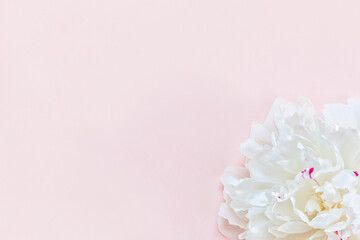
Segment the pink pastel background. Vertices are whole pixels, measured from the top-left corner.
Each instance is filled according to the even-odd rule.
[[[348,97],[360,97],[360,1],[312,1],[176,0],[31,0],[0,0],[0,239],[9,240],[129,240],[223,240],[216,227],[217,209],[222,198],[219,178],[226,166],[239,164],[242,158],[238,150],[240,143],[248,136],[251,122],[264,120],[275,98],[280,97],[294,101],[299,96],[309,97],[319,110],[324,103],[345,102]]]

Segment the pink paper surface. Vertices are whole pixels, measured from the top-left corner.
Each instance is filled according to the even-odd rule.
[[[294,101],[301,95],[311,99],[319,110],[324,103],[345,102],[348,97],[360,98],[360,3],[355,1],[275,1],[155,0],[151,1],[83,0],[1,0],[0,5],[0,238],[6,240],[62,240],[66,239],[145,240],[222,240],[216,222],[221,196],[220,176],[227,166],[241,163],[242,158],[238,150],[241,142],[247,138],[252,121],[263,122],[275,98],[280,97]]]

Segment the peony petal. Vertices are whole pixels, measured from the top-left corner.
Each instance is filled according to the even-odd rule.
[[[343,170],[336,174],[331,180],[331,182],[335,188],[340,189],[349,189],[358,184],[358,179],[354,172],[351,170]]]
[[[342,209],[330,209],[332,210],[324,211],[320,212],[319,214],[310,221],[309,225],[313,227],[314,228],[320,229],[324,229],[328,227],[330,225],[334,223],[340,219],[344,214],[344,210]]]
[[[340,104],[328,104],[324,106],[323,115],[326,123],[332,126],[339,128],[348,128],[357,129],[358,125],[358,121],[354,110],[352,106],[348,105]]]
[[[271,134],[268,129],[266,129],[263,125],[256,123],[252,123],[251,131],[250,135],[250,139],[252,139],[261,145],[267,145],[271,146],[272,144],[272,138]]]
[[[242,180],[236,187],[234,193],[230,196],[232,199],[231,206],[235,211],[242,210],[255,206],[265,206],[270,203],[270,199],[267,195],[267,193],[271,187],[271,184],[259,182],[251,178],[247,178]]]
[[[282,232],[294,234],[295,233],[304,233],[309,231],[313,229],[312,227],[311,227],[307,224],[303,222],[299,221],[295,221],[291,222],[288,222],[283,224],[278,227],[278,230]]]
[[[322,231],[316,231],[315,233],[310,236],[308,240],[321,240],[326,239],[326,234]]]
[[[264,152],[259,156],[255,159],[251,159],[248,163],[247,166],[250,172],[251,177],[263,182],[276,183],[283,182],[289,179],[293,178],[294,175],[285,170],[282,166],[281,162],[283,159],[279,152],[275,150],[269,150]],[[271,169],[271,171],[268,170]]]
[[[240,181],[242,179],[249,177],[249,173],[248,169],[244,168],[245,167],[231,166],[233,167],[229,167],[225,170],[221,180],[224,185],[229,185],[236,186]]]
[[[242,144],[241,145],[240,150],[243,155],[250,159],[254,159],[255,158],[263,152],[268,149],[268,147],[266,148],[255,141],[255,140],[251,138],[247,140]]]
[[[332,225],[325,229],[325,232],[332,232],[339,231],[344,229],[348,226],[350,226],[348,225],[350,224],[345,221],[341,221],[339,222],[338,222]]]
[[[360,214],[360,195],[353,193],[348,193],[344,195],[343,198],[342,204],[348,208],[352,210],[353,213],[357,213]]]
[[[221,233],[226,237],[231,240],[240,240],[239,235],[244,232],[244,229],[241,228],[237,226],[232,225],[225,219],[221,217],[218,217],[218,228]]]
[[[274,239],[273,235],[271,235],[268,231],[268,230],[271,225],[271,224],[265,215],[264,210],[264,208],[254,207],[248,209],[248,214],[247,212],[246,216],[249,220],[247,231],[247,240],[256,240],[263,239],[270,240]]]
[[[226,203],[222,203],[220,207],[219,216],[220,216],[226,219],[232,225],[238,226],[242,228],[244,228],[245,227],[247,223],[247,219],[245,217],[245,212],[242,212],[238,214],[235,213],[233,209],[231,209]]]
[[[317,213],[315,212],[320,212],[321,210],[321,209],[319,201],[314,200],[316,199],[310,198],[307,202],[305,206],[305,212],[311,215],[312,214]]]
[[[278,98],[274,103],[269,115],[263,125],[253,123],[250,138],[241,145],[241,151],[246,157],[245,167],[228,168],[222,177],[226,202],[221,205],[219,213],[219,230],[231,239],[263,240],[278,240],[282,239],[301,240],[340,240],[360,240],[360,186],[359,182],[360,162],[360,101],[349,100],[347,105],[341,104],[326,105],[323,116],[318,116],[311,102],[306,99],[300,99],[298,103],[291,103]]]

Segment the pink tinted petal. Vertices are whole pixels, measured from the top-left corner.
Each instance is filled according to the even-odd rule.
[[[231,225],[227,220],[220,216],[218,218],[218,228],[221,233],[226,237],[231,240],[239,240],[239,235],[244,232],[244,229],[234,225]]]

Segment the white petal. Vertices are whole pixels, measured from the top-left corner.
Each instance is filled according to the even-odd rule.
[[[349,189],[356,185],[358,183],[358,179],[354,172],[350,170],[343,170],[334,176],[331,180],[331,182],[335,188],[342,189]]]
[[[263,239],[270,240],[274,239],[274,236],[270,234],[268,230],[271,224],[267,218],[264,213],[264,208],[252,207],[251,209],[250,207],[246,216],[249,220],[249,222],[247,232],[247,240],[256,240]]]
[[[317,188],[316,192],[322,192],[321,197],[321,199],[329,203],[337,203],[341,201],[342,199],[340,194],[338,190],[336,189],[335,189],[334,185],[329,183],[330,182],[324,182],[326,183],[322,186]]]
[[[283,232],[295,234],[293,233],[302,233],[307,232],[313,229],[307,224],[301,221],[294,221],[292,222],[288,222],[283,224],[279,226],[278,230]]]
[[[226,219],[232,225],[238,226],[242,228],[243,228],[246,226],[247,222],[247,220],[245,216],[245,212],[243,212],[240,216],[235,213],[234,210],[229,207],[226,203],[222,203],[220,207],[219,216],[220,216]]]
[[[305,208],[305,212],[306,212],[311,215],[312,214],[316,212],[320,212],[321,210],[321,208],[319,202],[311,198],[307,201]]]
[[[247,157],[247,158],[252,159],[256,158],[259,155],[265,150],[264,146],[261,145],[251,138],[250,138],[243,143],[242,142],[240,149],[241,153]]]
[[[340,219],[343,215],[344,214],[344,210],[342,209],[332,209],[328,211],[323,211],[320,213],[310,221],[309,225],[313,227],[314,228],[320,229],[324,229],[328,227],[330,225],[334,223]]]
[[[250,138],[262,145],[272,145],[272,139],[271,134],[264,126],[257,123],[253,123],[251,129]]]
[[[346,228],[349,224],[347,222],[343,221],[339,222],[338,222],[332,225],[325,229],[326,232],[333,232],[342,230]]]
[[[308,240],[321,240],[326,239],[326,236],[324,232],[322,231],[317,231],[312,235],[310,236]]]
[[[221,217],[218,217],[218,228],[221,233],[226,237],[231,240],[240,240],[239,235],[244,232],[244,229],[241,228],[237,226],[232,225],[225,219]]]
[[[360,195],[353,193],[348,193],[344,195],[343,198],[342,204],[347,207],[347,208],[352,210],[355,213],[359,213],[360,215]]]
[[[244,210],[250,207],[255,206],[265,206],[269,204],[270,200],[267,195],[267,193],[271,188],[271,184],[259,182],[252,178],[248,178],[242,180],[236,187],[234,193],[230,197],[232,198],[231,207],[236,211],[240,210]]]
[[[243,167],[233,166],[232,167],[228,167],[224,172],[223,176],[222,177],[222,183],[225,185],[230,185],[235,186],[240,183],[238,182],[242,179],[249,177],[249,170]]]
[[[283,159],[279,152],[275,150],[269,150],[264,152],[255,159],[252,159],[248,162],[247,166],[250,172],[251,177],[261,181],[273,183],[283,182],[294,177],[294,175],[286,171],[278,162],[283,160]]]
[[[355,113],[353,108],[351,106],[342,104],[329,104],[324,106],[323,115],[326,122],[331,125],[343,128],[348,128],[357,129],[358,125],[358,120]]]

